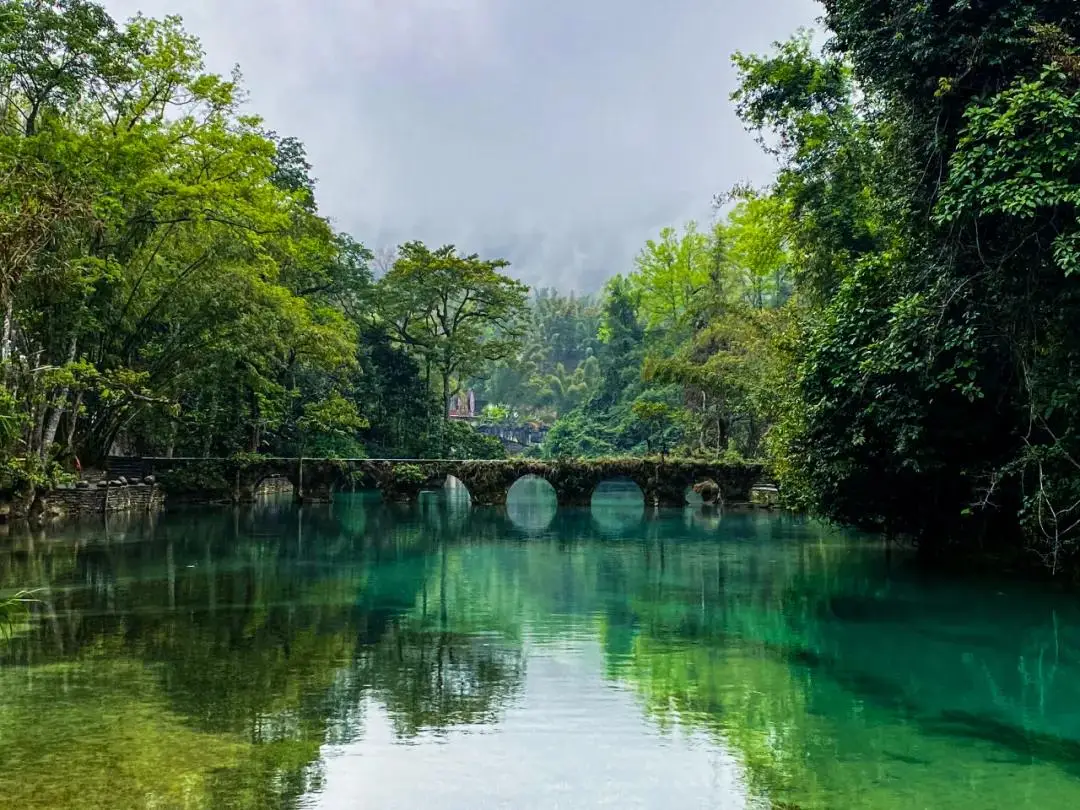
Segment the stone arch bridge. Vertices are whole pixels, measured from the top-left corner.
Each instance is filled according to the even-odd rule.
[[[561,506],[588,505],[597,486],[604,481],[629,479],[639,486],[649,506],[684,506],[687,488],[704,484],[706,502],[749,502],[751,489],[763,476],[763,467],[755,464],[724,464],[685,460],[632,459],[543,461],[527,459],[487,460],[309,459],[252,457],[228,458],[140,458],[114,457],[109,460],[110,475],[142,479],[153,475],[169,497],[187,501],[244,503],[253,501],[260,486],[268,479],[288,479],[298,502],[331,502],[335,491],[377,487],[388,501],[415,501],[421,491],[441,486],[450,475],[463,484],[475,505],[502,505],[514,483],[525,476],[536,476],[550,483]]]

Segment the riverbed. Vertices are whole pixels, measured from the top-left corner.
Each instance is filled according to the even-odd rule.
[[[32,616],[0,636],[0,808],[335,808],[481,810],[485,808],[698,808],[1012,810],[1080,807],[1080,600],[1038,584],[930,573],[877,540],[780,513],[723,513],[698,507],[647,512],[633,488],[603,490],[589,509],[560,509],[540,486],[520,485],[504,509],[471,509],[462,490],[425,494],[417,505],[389,505],[366,493],[339,496],[333,505],[298,508],[285,498],[270,496],[251,508],[188,508],[33,533],[15,530],[0,541],[0,593],[35,588]]]

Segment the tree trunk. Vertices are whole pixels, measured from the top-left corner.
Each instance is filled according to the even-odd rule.
[[[10,293],[5,294],[4,311],[2,330],[0,333],[0,362],[6,363],[10,360],[12,353],[13,309],[13,299]]]
[[[28,448],[29,453],[41,455],[42,451],[42,443],[45,425],[45,417],[48,405],[42,404],[35,411],[32,431]]]
[[[44,432],[40,453],[43,460],[47,459],[49,449],[53,445],[69,394],[69,388],[62,388],[53,401],[52,409]],[[72,337],[69,348],[67,359],[68,364],[74,363],[77,349],[77,338]]]
[[[65,409],[65,405],[68,395],[68,389],[64,388],[55,399],[46,422],[42,439],[42,444],[39,449],[42,460],[48,460],[49,450],[52,446],[59,428],[60,421]]]
[[[176,441],[178,430],[177,422],[171,419],[170,423],[169,436],[165,454],[166,458],[172,458],[174,454]]]
[[[71,409],[70,414],[66,444],[66,449],[71,452],[74,452],[75,446],[75,437],[83,395],[80,390],[76,395]]]

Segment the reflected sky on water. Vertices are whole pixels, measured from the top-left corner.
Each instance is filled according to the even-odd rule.
[[[370,494],[342,495],[333,506],[298,508],[278,498],[244,509],[185,509],[43,532],[11,531],[0,542],[0,593],[34,587],[38,600],[28,621],[15,621],[0,640],[0,807],[37,808],[760,808],[1052,808],[1080,805],[1080,602],[1042,586],[928,574],[871,538],[840,533],[782,514],[725,514],[709,509],[646,510],[635,487],[615,486],[598,491],[591,509],[558,509],[542,482],[521,482],[504,509],[472,509],[461,490],[426,494],[416,506],[386,505]]]

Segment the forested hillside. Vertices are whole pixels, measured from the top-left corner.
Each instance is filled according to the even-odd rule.
[[[567,297],[544,289],[533,299],[522,351],[504,361],[476,388],[490,404],[486,416],[494,420],[554,422],[540,453],[550,457],[591,457],[662,454],[757,459],[765,455],[765,437],[777,418],[779,388],[790,360],[785,348],[793,327],[792,268],[784,205],[767,196],[744,192],[723,220],[705,230],[692,222],[679,231],[668,227],[643,248],[632,271],[612,277],[598,297]]]

